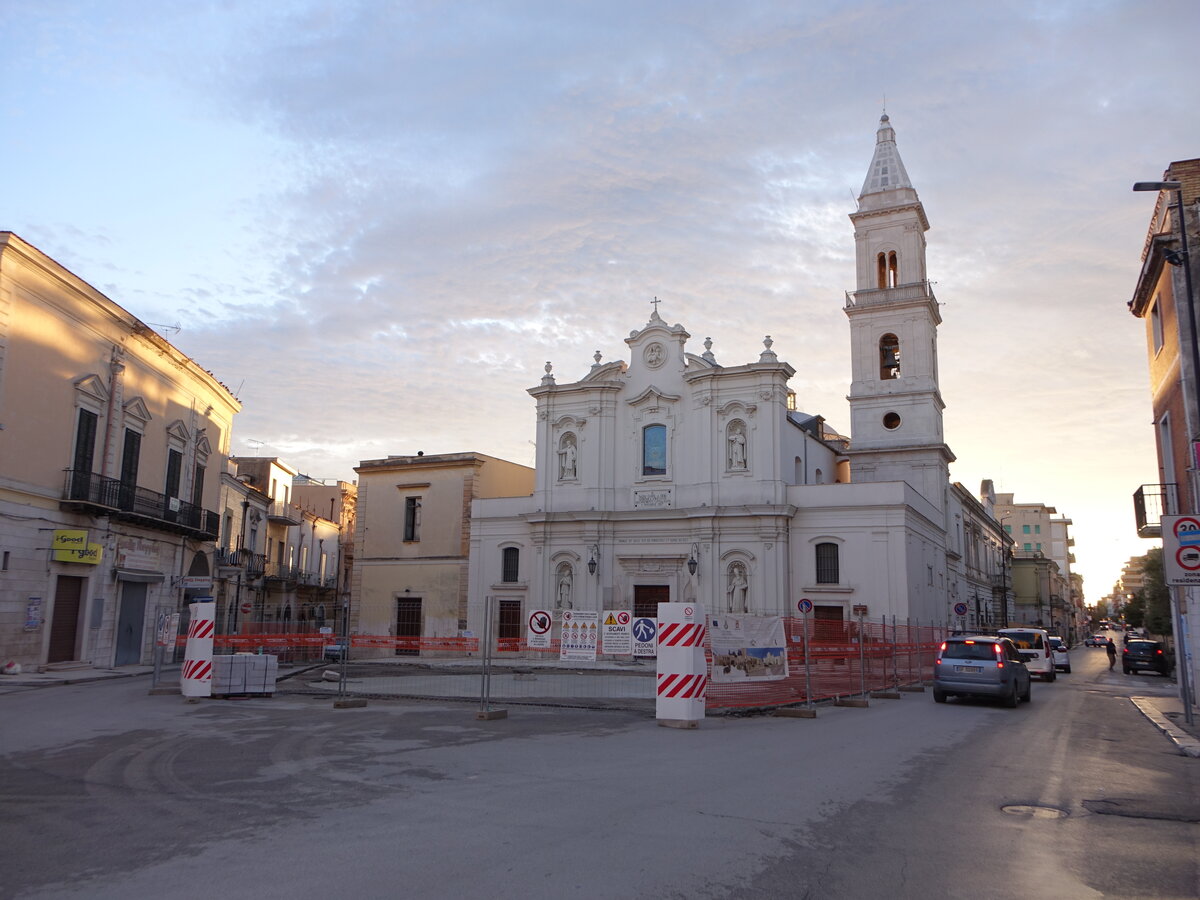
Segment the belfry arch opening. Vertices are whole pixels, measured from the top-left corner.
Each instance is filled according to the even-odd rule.
[[[894,334],[888,333],[881,337],[879,342],[880,380],[887,380],[895,379],[900,377],[900,344],[898,339]]]
[[[879,289],[894,288],[898,286],[898,259],[895,251],[879,252],[877,258],[877,285]]]

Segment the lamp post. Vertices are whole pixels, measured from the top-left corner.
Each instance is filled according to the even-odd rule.
[[[1197,338],[1197,326],[1182,186],[1180,181],[1135,182],[1132,189],[1136,192],[1148,191],[1153,192],[1170,191],[1174,193],[1178,217],[1177,223],[1180,239],[1180,249],[1166,251],[1163,256],[1169,264],[1183,267],[1192,367],[1191,389],[1196,406],[1196,417],[1193,421],[1189,437],[1195,442],[1196,431],[1200,426],[1200,373],[1200,345]],[[1184,630],[1180,603],[1173,590],[1171,597],[1173,628],[1175,633],[1176,661],[1181,698],[1187,725],[1194,724],[1191,673],[1188,668],[1188,637]],[[1195,459],[1192,460],[1192,509],[1197,510]]]

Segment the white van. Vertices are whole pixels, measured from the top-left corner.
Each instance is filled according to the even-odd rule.
[[[1040,676],[1046,681],[1055,681],[1057,676],[1048,632],[1042,628],[1022,626],[999,630],[998,634],[1008,638],[1015,643],[1031,674]]]

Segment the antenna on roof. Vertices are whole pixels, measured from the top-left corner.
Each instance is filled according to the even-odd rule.
[[[178,333],[181,331],[181,324],[177,323],[174,325],[166,325],[155,323],[146,323],[157,329]]]

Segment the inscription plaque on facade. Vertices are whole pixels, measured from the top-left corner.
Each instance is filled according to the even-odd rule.
[[[668,509],[673,507],[672,489],[659,489],[651,490],[634,491],[634,507],[638,509]]]

